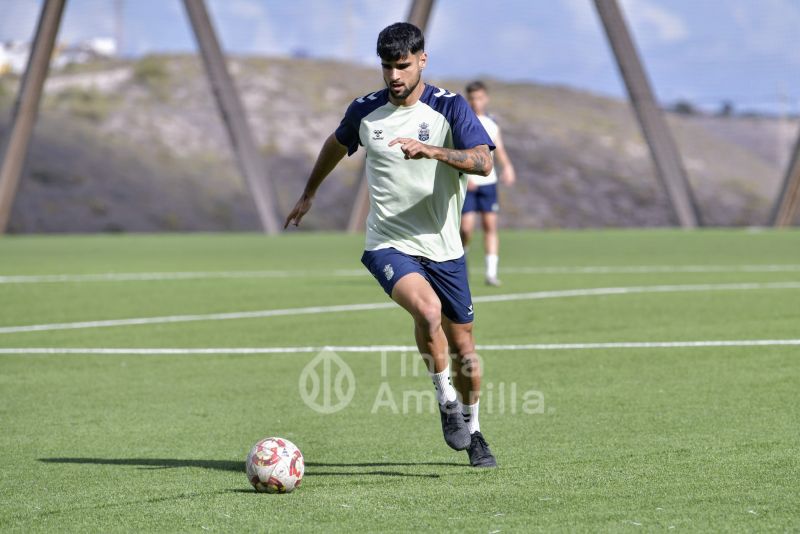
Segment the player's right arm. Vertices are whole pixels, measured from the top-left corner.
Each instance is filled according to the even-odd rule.
[[[360,121],[364,114],[365,97],[353,101],[348,108],[338,128],[328,138],[323,145],[316,162],[307,182],[304,192],[287,218],[284,225],[284,230],[292,221],[296,227],[305,214],[310,210],[313,198],[319,186],[346,154],[351,155],[356,152],[360,144],[359,133]],[[371,103],[378,99],[371,99]],[[376,94],[372,92],[369,96]]]
[[[340,143],[335,134],[331,134],[325,142],[320,152],[301,196],[287,218],[284,225],[284,230],[291,222],[297,227],[303,217],[311,208],[312,202],[318,188],[322,182],[330,173],[347,153],[349,149]]]
[[[514,184],[516,180],[515,170],[507,153],[499,128],[498,129],[495,140],[496,149],[495,154],[497,161],[500,165],[502,172],[500,175],[501,181],[506,185],[510,186]]]

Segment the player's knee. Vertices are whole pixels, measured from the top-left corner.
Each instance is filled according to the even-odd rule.
[[[419,326],[425,330],[431,331],[439,328],[441,324],[441,304],[437,301],[425,301],[417,306],[415,316],[415,318]]]
[[[497,215],[494,213],[484,213],[482,219],[482,225],[484,232],[491,232],[493,233],[497,231]]]
[[[475,354],[475,350],[474,339],[472,334],[473,330],[473,324],[471,323],[459,325],[459,326],[457,331],[453,333],[452,337],[453,349],[460,363],[468,363]]]

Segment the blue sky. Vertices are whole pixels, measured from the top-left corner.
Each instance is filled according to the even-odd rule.
[[[726,98],[742,109],[800,112],[800,0],[621,0],[660,100],[668,103],[684,97],[714,110]],[[570,85],[612,95],[622,95],[624,91],[590,0],[437,0],[427,38],[431,74],[435,76],[471,77],[481,75],[508,80],[529,80]],[[283,55],[301,50],[310,55],[374,64],[374,42],[378,31],[387,24],[404,18],[409,1],[388,2],[375,0],[207,0],[226,50],[235,53]],[[194,51],[195,47],[180,0],[123,0],[124,53],[131,56],[160,51]],[[68,0],[60,41],[70,42],[90,36],[114,36],[114,0]],[[41,0],[3,0],[0,22],[0,40],[30,38]]]

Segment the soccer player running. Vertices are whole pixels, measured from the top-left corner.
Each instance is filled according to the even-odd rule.
[[[496,462],[480,430],[478,415],[481,371],[473,339],[473,309],[459,227],[467,180],[464,173],[486,176],[491,172],[493,142],[463,97],[423,82],[421,76],[427,60],[422,31],[410,23],[395,23],[381,31],[376,45],[386,88],[353,100],[335,132],[325,141],[304,191],[284,223],[297,225],[309,210],[319,185],[345,155],[352,155],[360,145],[365,147],[370,209],[366,226],[366,245],[361,261],[395,302],[408,311],[414,321],[416,343],[435,386],[445,441],[454,450],[467,450],[472,467],[496,467]]]
[[[461,236],[464,249],[468,250],[475,224],[475,214],[480,212],[484,236],[485,264],[485,281],[487,285],[498,287],[501,283],[498,278],[499,240],[497,229],[498,212],[499,208],[497,190],[497,175],[494,168],[488,175],[472,174],[468,175],[468,186],[461,221]],[[497,123],[485,112],[489,102],[488,91],[485,85],[480,81],[474,81],[466,86],[467,100],[496,146],[495,156],[502,169],[501,180],[506,185],[512,185],[515,181],[515,172],[504,146]]]

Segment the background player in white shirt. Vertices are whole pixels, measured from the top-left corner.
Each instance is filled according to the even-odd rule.
[[[462,214],[461,231],[462,240],[465,250],[469,247],[474,230],[476,213],[480,213],[484,236],[485,262],[486,267],[485,280],[488,285],[499,286],[498,271],[499,238],[497,231],[499,207],[497,189],[497,174],[494,168],[488,176],[469,175],[468,189]],[[513,185],[516,178],[513,166],[504,147],[499,126],[486,112],[489,101],[488,90],[481,81],[474,81],[466,86],[467,100],[496,146],[494,156],[501,169],[501,181],[506,185]]]
[[[472,333],[474,315],[459,227],[467,183],[464,172],[485,176],[492,172],[491,139],[463,96],[423,83],[420,76],[427,62],[422,31],[409,23],[396,23],[381,31],[377,45],[386,89],[370,93],[351,102],[338,129],[325,142],[303,193],[285,222],[297,225],[310,208],[314,196],[322,181],[346,154],[352,154],[361,146],[365,147],[370,210],[366,226],[366,245],[361,260],[389,296],[413,316],[417,346],[427,365],[436,390],[445,442],[455,450],[468,450],[471,466],[496,467],[496,462],[480,430],[478,415],[481,372]],[[451,353],[455,375],[450,371]],[[465,404],[458,401],[457,390]]]

